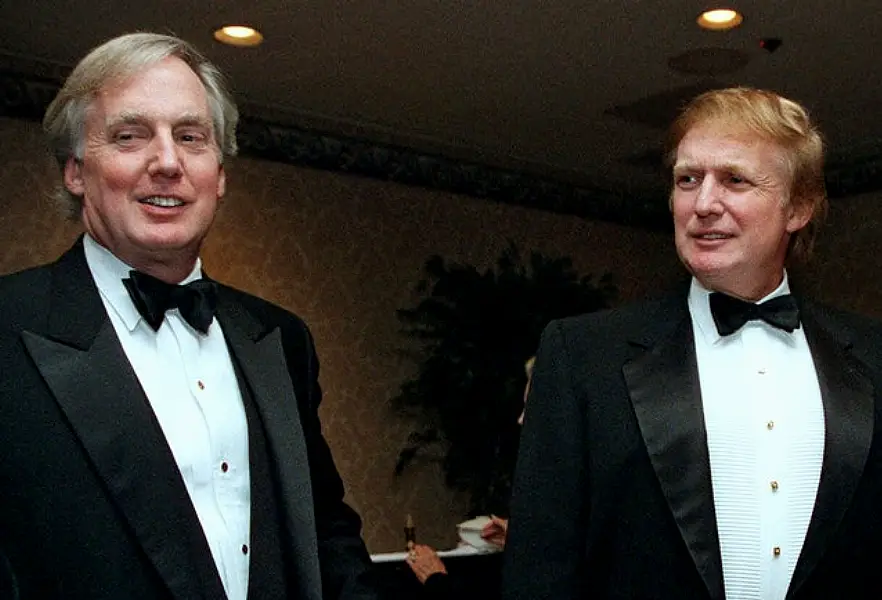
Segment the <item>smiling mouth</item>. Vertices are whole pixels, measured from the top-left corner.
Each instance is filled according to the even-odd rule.
[[[155,196],[139,199],[140,203],[163,208],[172,208],[184,205],[183,201],[179,199],[171,197]]]
[[[720,240],[728,239],[732,237],[731,235],[720,233],[710,233],[706,234],[702,234],[692,236],[699,240],[713,241]]]

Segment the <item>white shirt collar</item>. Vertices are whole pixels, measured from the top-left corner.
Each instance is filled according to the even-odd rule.
[[[86,233],[83,240],[83,244],[86,261],[98,289],[105,301],[117,314],[130,332],[136,328],[142,317],[135,307],[123,283],[123,279],[127,279],[132,268],[120,259]],[[190,274],[181,282],[181,285],[202,277],[201,260],[198,258]]]
[[[702,285],[697,279],[693,276],[688,296],[688,306],[693,321],[708,344],[716,344],[722,339],[717,330],[709,305],[709,297],[712,291]],[[761,299],[756,303],[761,303],[776,297],[790,293],[788,276],[785,269],[781,284],[769,294]]]

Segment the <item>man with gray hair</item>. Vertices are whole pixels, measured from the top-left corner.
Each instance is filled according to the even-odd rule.
[[[63,195],[86,233],[57,262],[0,278],[0,441],[0,596],[7,598],[122,599],[376,599],[369,580],[370,560],[360,536],[361,519],[343,502],[344,489],[319,425],[318,364],[311,336],[303,321],[285,310],[203,277],[199,253],[225,191],[224,156],[234,156],[237,112],[219,71],[186,42],[171,36],[141,33],[120,36],[91,51],[75,68],[45,115],[44,126],[63,174]]]

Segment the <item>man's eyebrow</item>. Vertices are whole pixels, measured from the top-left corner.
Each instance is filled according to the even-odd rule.
[[[207,128],[212,128],[212,120],[204,115],[192,114],[185,114],[178,118],[174,122],[175,126],[191,126],[195,125]]]
[[[693,168],[692,164],[688,161],[678,161],[673,164],[672,168],[675,170],[687,170]]]
[[[109,128],[120,125],[131,125],[146,124],[150,122],[150,116],[143,113],[137,112],[123,112],[107,118],[106,125]],[[212,123],[211,119],[203,115],[187,113],[180,116],[175,119],[173,123],[174,127],[183,126],[198,126],[208,128],[212,128]]]
[[[712,161],[708,163],[701,161],[694,161],[686,159],[681,162],[676,162],[672,167],[675,172],[680,171],[691,171],[704,169],[718,171],[723,171],[732,172],[745,170],[746,166],[744,162],[728,160],[724,161]]]
[[[675,162],[671,170],[675,173],[685,172],[689,172],[694,171],[700,169],[700,167],[697,163],[687,160]]]
[[[109,116],[106,120],[105,123],[108,128],[120,125],[125,125],[142,124],[148,120],[145,115],[141,113],[131,112],[123,112],[116,115]]]

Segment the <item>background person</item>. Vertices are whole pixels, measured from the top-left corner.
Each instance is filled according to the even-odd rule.
[[[406,562],[420,583],[424,584],[424,597],[429,598],[445,599],[452,598],[453,591],[448,577],[446,566],[433,548],[427,545],[419,544],[409,544],[408,549],[409,553]],[[504,549],[508,530],[508,519],[492,514],[488,523],[482,528],[481,538],[500,549]],[[518,424],[523,425],[527,398],[529,394],[535,355],[526,361],[524,366],[526,378],[524,393],[524,408],[518,418]]]

